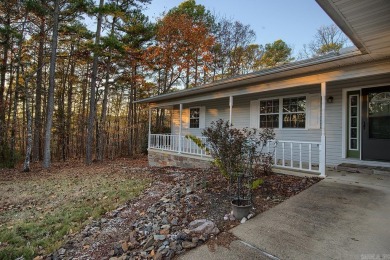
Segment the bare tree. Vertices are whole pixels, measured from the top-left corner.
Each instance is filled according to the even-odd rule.
[[[249,25],[245,25],[238,21],[233,22],[225,18],[222,18],[217,22],[214,34],[216,41],[213,52],[214,56],[213,73],[221,78],[229,77],[240,74],[241,70],[240,65],[244,59],[244,51],[256,38],[255,32],[251,29]],[[215,75],[213,80],[216,80]]]
[[[337,52],[346,45],[349,41],[343,32],[334,24],[326,26],[322,26],[318,28],[313,40],[308,45],[304,45],[303,50],[299,53],[300,59],[304,58],[308,58],[317,56],[321,56],[333,52]]]

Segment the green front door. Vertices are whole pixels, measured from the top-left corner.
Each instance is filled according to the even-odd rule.
[[[348,92],[347,99],[348,97],[347,105],[348,103],[347,114],[347,122],[348,127],[347,130],[347,157],[352,158],[360,158],[360,91],[354,91]]]

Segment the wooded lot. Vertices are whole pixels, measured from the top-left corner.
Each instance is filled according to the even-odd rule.
[[[146,151],[148,111],[144,105],[135,103],[139,99],[171,92],[179,89],[197,87],[203,84],[293,61],[292,50],[282,39],[262,46],[254,43],[256,35],[249,25],[216,16],[193,0],[186,1],[165,13],[154,23],[142,11],[151,0],[101,0],[97,3],[91,0],[9,0],[0,2],[0,167],[13,167],[24,159],[24,171],[30,171],[30,161],[42,161],[44,167],[48,168],[53,160],[84,159],[88,165],[94,160],[101,161],[105,159],[138,154]],[[331,40],[328,48],[317,49],[314,42],[311,50],[305,50],[305,55],[320,55],[321,50],[332,51],[340,49],[344,45],[335,35]],[[154,129],[162,134],[167,128],[166,112],[158,110],[153,115]]]

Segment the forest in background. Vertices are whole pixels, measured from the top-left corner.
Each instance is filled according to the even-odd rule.
[[[8,0],[0,2],[0,167],[14,167],[17,163],[24,161],[23,171],[29,171],[31,162],[41,161],[46,169],[52,161],[75,159],[85,160],[86,164],[124,156],[132,156],[146,151],[147,145],[148,111],[145,104],[137,104],[137,100],[186,88],[197,87],[210,82],[285,64],[299,59],[322,55],[339,50],[347,43],[347,39],[335,25],[320,27],[312,41],[303,49],[298,57],[293,57],[291,47],[281,39],[263,46],[255,43],[256,35],[249,25],[214,15],[202,5],[198,5],[194,0],[187,0],[165,13],[156,21],[151,21],[142,13],[151,0],[67,0]],[[153,116],[154,128],[158,132],[163,132],[167,121],[163,110],[157,110]],[[92,30],[85,22],[86,17],[97,23]]]

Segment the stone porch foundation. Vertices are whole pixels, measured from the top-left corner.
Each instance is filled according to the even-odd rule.
[[[148,158],[149,166],[158,167],[163,167],[170,166],[186,168],[210,168],[211,166],[212,159],[207,157],[197,157],[185,154],[179,154],[171,152],[151,149],[148,149]]]

